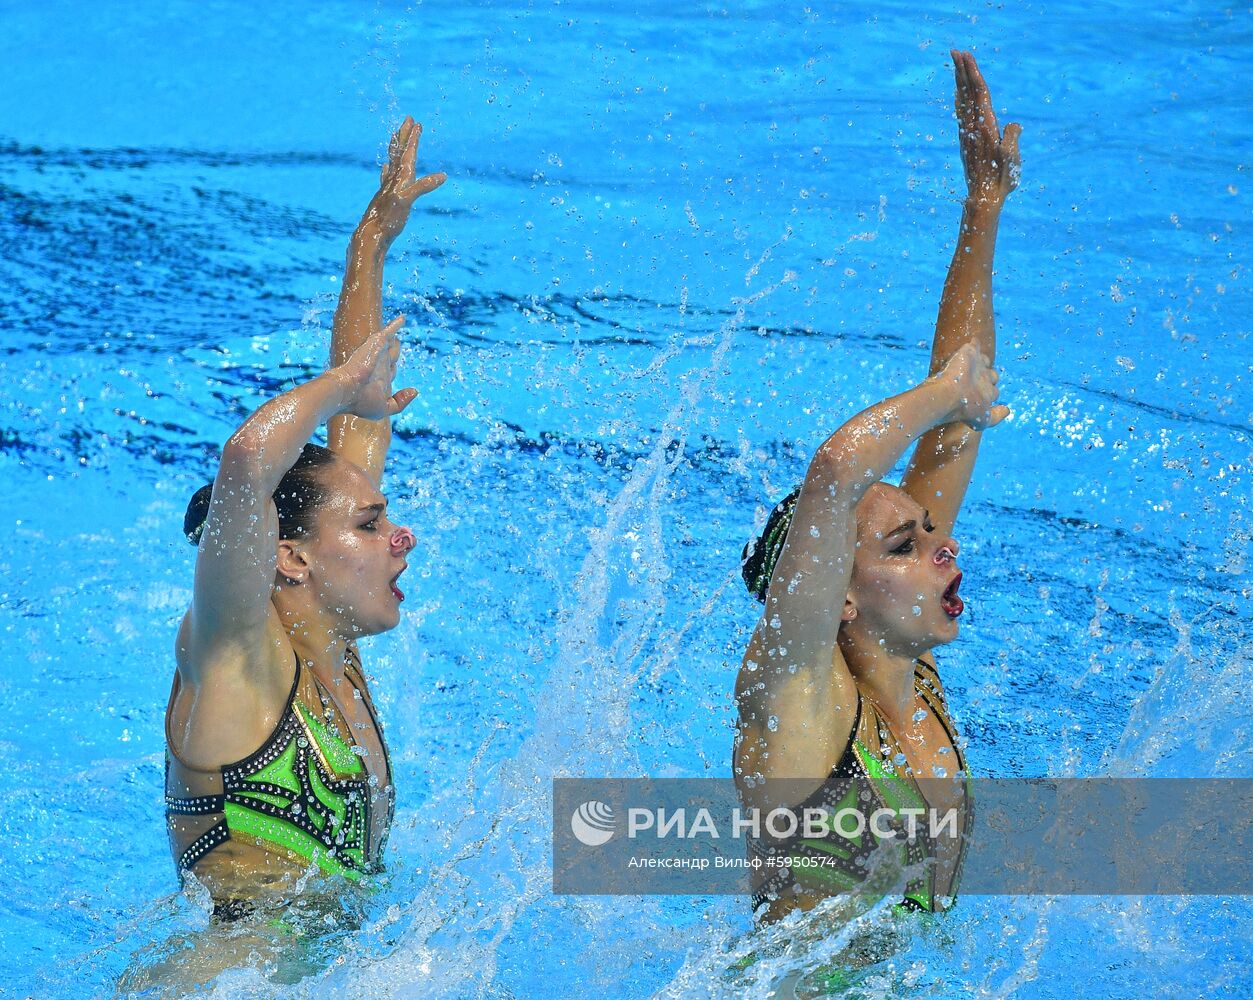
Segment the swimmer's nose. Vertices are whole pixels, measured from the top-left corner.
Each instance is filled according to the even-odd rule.
[[[950,541],[949,543],[939,548],[934,555],[933,560],[936,565],[942,565],[945,563],[955,561],[959,547],[955,541]]]
[[[412,532],[406,527],[400,527],[390,536],[389,543],[391,554],[398,556],[402,556],[414,548],[416,544],[416,539]]]

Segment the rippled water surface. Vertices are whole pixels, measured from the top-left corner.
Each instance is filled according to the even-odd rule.
[[[554,897],[550,888],[551,778],[569,775],[728,776],[734,675],[757,610],[738,582],[739,550],[824,436],[855,410],[920,379],[961,202],[947,48],[973,47],[1004,114],[1023,123],[1024,180],[1001,225],[997,297],[1004,393],[1016,416],[988,437],[960,529],[970,616],[940,663],[978,775],[1250,776],[1250,424],[1253,420],[1249,227],[1253,14],[1191,2],[1153,13],[1131,3],[817,5],[371,4],[222,3],[8,6],[0,50],[8,81],[0,93],[0,620],[10,657],[1,677],[0,995],[105,996],[206,944],[201,901],[177,893],[162,819],[163,718],[175,627],[188,602],[193,552],[180,537],[182,511],[232,427],[268,396],[321,368],[347,235],[374,186],[385,135],[406,111],[426,123],[422,161],[451,179],[421,204],[388,270],[387,308],[409,314],[402,377],[422,394],[398,422],[388,493],[425,543],[401,627],[366,651],[393,753],[400,799],[386,885],[359,901],[349,930],[328,931],[311,915],[306,945],[275,963],[246,957],[212,986],[219,996],[758,996],[788,973],[846,960],[850,942],[818,919],[753,936],[746,899]],[[968,898],[943,920],[914,924],[876,910],[853,930],[888,942],[855,995],[1034,996],[1247,995],[1251,934],[1242,898]]]

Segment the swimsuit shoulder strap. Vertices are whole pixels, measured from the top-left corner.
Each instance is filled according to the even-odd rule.
[[[956,730],[948,710],[947,701],[936,667],[919,657],[915,663],[915,690],[939,722],[957,757],[958,764],[961,770],[965,770],[965,759],[958,742]]]

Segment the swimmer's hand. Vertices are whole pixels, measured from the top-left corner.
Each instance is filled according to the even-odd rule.
[[[966,343],[953,356],[941,371],[930,379],[942,393],[950,394],[954,405],[949,420],[966,424],[973,430],[980,431],[998,424],[1009,415],[1009,407],[995,402],[999,394],[998,384],[999,374],[987,358],[971,343]]]
[[[959,127],[960,149],[970,198],[977,203],[997,208],[1002,206],[1009,193],[1017,187],[1020,173],[1019,139],[1022,129],[1018,123],[1009,123],[1001,135],[988,88],[971,53],[952,50],[956,83],[955,106]]]
[[[381,169],[379,189],[371,201],[362,220],[362,227],[381,244],[385,251],[404,228],[415,200],[437,188],[446,181],[446,174],[439,172],[415,178],[415,166],[422,126],[407,116],[390,140],[388,161]]]
[[[399,355],[398,333],[406,318],[402,315],[397,317],[362,343],[345,362],[328,373],[339,381],[343,394],[340,412],[352,414],[365,419],[376,420],[394,416],[402,411],[416,398],[417,392],[412,388],[405,388],[393,393],[392,384]]]

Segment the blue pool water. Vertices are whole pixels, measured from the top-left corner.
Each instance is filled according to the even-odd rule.
[[[188,601],[192,551],[179,534],[185,499],[211,475],[217,446],[252,407],[323,363],[347,234],[372,190],[386,133],[407,111],[426,123],[422,160],[451,179],[421,205],[389,269],[388,308],[409,313],[405,375],[422,397],[399,421],[389,494],[430,548],[398,630],[366,653],[393,750],[400,798],[385,884],[354,931],[328,932],[300,974],[245,960],[214,983],[215,996],[758,996],[785,974],[839,959],[846,941],[813,922],[754,937],[745,899],[556,897],[551,893],[549,804],[553,776],[727,776],[734,675],[757,610],[738,584],[738,551],[826,434],[853,411],[920,378],[961,201],[947,48],[974,49],[1000,108],[1024,124],[1024,178],[1001,227],[997,295],[1004,393],[1016,416],[988,438],[960,530],[970,616],[941,663],[977,775],[1247,776],[1251,774],[1250,467],[1253,378],[1249,252],[1253,18],[1248,9],[1184,2],[1156,12],[1135,3],[789,5],[329,3],[217,3],[6,5],[0,44],[0,299],[5,319],[0,354],[0,623],[10,654],[1,678],[0,996],[102,996],[203,936],[204,910],[177,892],[162,821],[163,720],[174,628]],[[1253,934],[1243,898],[967,898],[942,921],[914,927],[875,910],[858,930],[896,934],[863,994],[1004,997],[1247,996]],[[753,950],[763,958],[738,979],[725,970]]]

